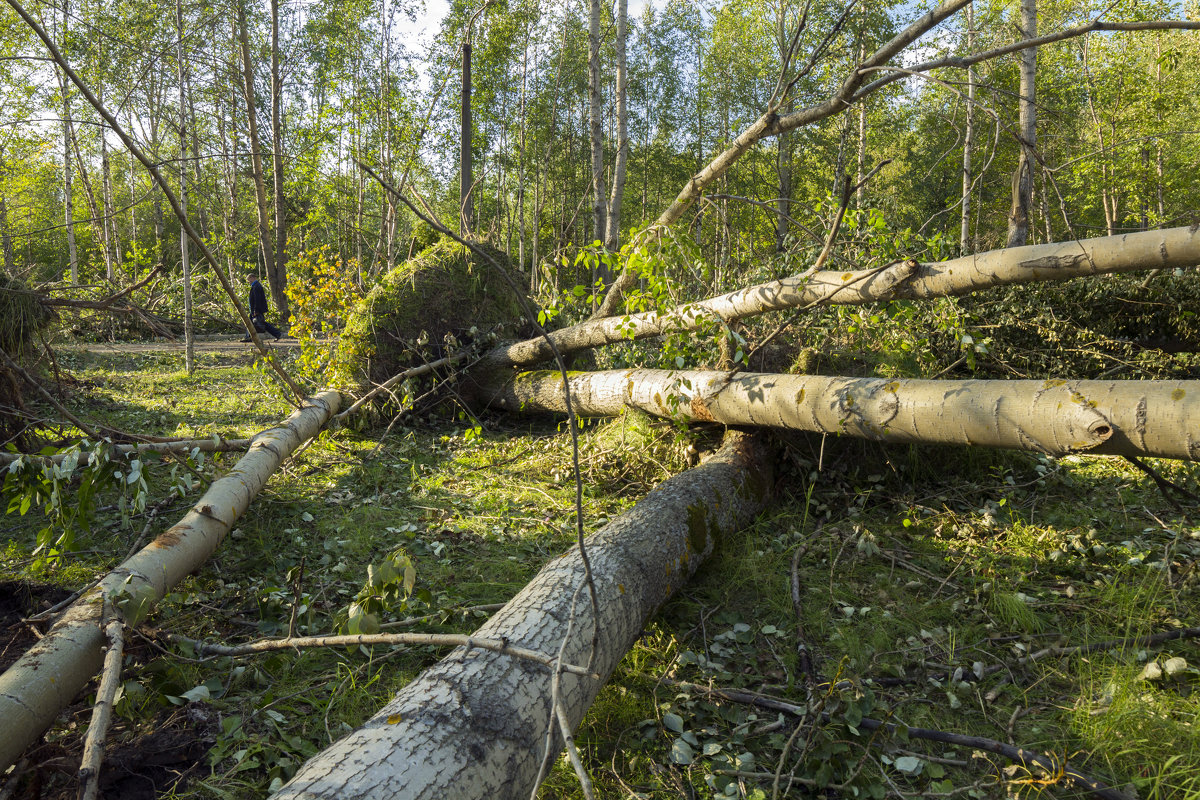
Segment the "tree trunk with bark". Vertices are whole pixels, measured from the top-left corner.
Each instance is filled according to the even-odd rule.
[[[71,284],[79,284],[77,247],[75,234],[74,217],[72,148],[70,91],[67,79],[59,72],[58,77],[60,85],[63,114],[63,174],[64,196],[64,220],[68,250],[68,258],[67,273]],[[63,0],[61,39],[65,48],[69,24],[69,0]]]
[[[1033,172],[1035,161],[1034,155],[1036,148],[1036,73],[1037,53],[1036,48],[1027,48],[1021,52],[1019,118],[1020,153],[1018,166],[1013,178],[1013,196],[1008,228],[1007,247],[1024,246],[1028,240],[1033,212]],[[1037,19],[1036,0],[1021,0],[1021,23],[1019,33],[1020,39],[1034,39],[1037,34]]]
[[[603,149],[602,106],[600,66],[600,20],[601,12],[599,0],[590,0],[589,15],[589,120],[593,200],[593,240],[604,242],[606,231],[607,202],[603,170]]]
[[[273,266],[268,268],[267,275],[272,297],[281,320],[286,325],[290,317],[289,304],[286,292],[288,255],[287,250],[288,215],[284,191],[283,138],[283,90],[281,73],[279,31],[279,0],[271,0],[271,115],[274,223],[275,245]]]
[[[635,369],[573,374],[569,385],[575,414],[613,417],[630,407],[679,422],[707,422],[848,435],[884,442],[983,446],[1034,451],[1057,456],[1080,453],[1200,460],[1200,437],[1193,422],[1200,416],[1200,381],[1080,381],[1046,380],[991,381],[977,380],[951,381],[739,373]],[[562,376],[551,372],[522,373],[498,389],[492,404],[504,410],[564,412]]]
[[[4,197],[0,195],[0,249],[2,249],[5,274],[11,277],[16,277],[14,255],[8,213],[8,208]]]
[[[568,352],[620,341],[659,335],[668,331],[694,329],[704,322],[719,319],[727,322],[772,311],[805,307],[815,303],[860,304],[891,299],[921,299],[959,295],[1008,284],[1063,280],[1101,274],[1192,266],[1200,263],[1200,227],[1182,227],[1077,241],[990,251],[936,263],[903,262],[881,270],[851,271],[821,271],[809,276],[793,276],[689,304],[664,313],[650,312],[590,320],[548,334],[560,351]],[[539,337],[494,350],[487,358],[491,366],[529,365],[552,358],[548,343]]]
[[[966,255],[975,249],[971,242],[970,227],[973,181],[972,162],[975,133],[975,77],[973,68],[967,67],[967,90],[965,106],[965,126],[962,167],[961,218],[960,231],[959,254]],[[966,8],[967,42],[968,53],[974,53],[976,39],[974,21],[973,4],[969,4]]]
[[[612,188],[606,220],[605,248],[611,252],[617,252],[620,248],[620,231],[623,195],[625,185],[629,150],[627,100],[627,66],[626,49],[628,37],[628,0],[618,0],[617,8],[616,57],[616,105],[617,149]]]
[[[100,619],[105,598],[124,606],[124,614],[132,625],[174,586],[201,565],[210,556],[283,460],[319,431],[337,409],[341,399],[337,392],[327,390],[312,399],[281,424],[258,435],[247,453],[225,477],[213,482],[208,490],[182,520],[103,578],[100,583],[68,607],[51,630],[0,677],[0,719],[4,720],[4,735],[0,737],[0,773],[7,769],[89,682],[101,665],[105,640]]]
[[[750,523],[764,506],[772,483],[767,447],[756,437],[734,433],[717,455],[697,468],[667,480],[633,508],[587,539],[585,546],[599,600],[599,620],[594,617],[585,584],[583,561],[577,548],[549,563],[527,586],[476,632],[479,637],[502,639],[519,646],[560,657],[564,663],[589,664],[594,629],[598,638],[591,666],[602,679],[563,674],[558,694],[573,731],[621,658],[639,636],[647,619],[690,577],[722,537]],[[524,799],[530,796],[542,763],[547,729],[553,724],[551,670],[537,663],[485,650],[460,648],[420,675],[365,724],[309,761],[275,797],[279,800],[386,798]],[[553,756],[561,746],[561,738],[555,738]]]
[[[179,134],[180,156],[179,168],[180,184],[180,207],[185,216],[188,212],[188,166],[186,157],[187,143],[187,76],[183,48],[184,31],[183,26],[182,0],[176,0],[175,6],[177,30],[176,52],[177,58],[177,74],[179,87]],[[186,231],[180,228],[181,267],[183,286],[185,354],[185,369],[190,376],[195,370],[195,341],[193,321],[192,283],[189,241]]]
[[[249,47],[245,6],[245,0],[238,0],[238,35],[242,60],[242,80],[247,111],[247,127],[250,143],[251,167],[253,182],[255,187],[259,240],[263,260],[268,276],[275,271],[274,245],[272,236],[261,154],[261,144],[258,132],[256,94],[254,84],[253,64]]]
[[[462,48],[462,72],[460,134],[460,234],[465,237],[470,235],[474,226],[474,219],[472,193],[473,181],[473,171],[471,143],[472,137],[471,94],[472,87],[471,66],[471,41],[464,41]]]

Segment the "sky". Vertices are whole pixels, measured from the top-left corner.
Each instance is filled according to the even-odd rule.
[[[442,20],[448,12],[449,6],[448,0],[425,0],[425,11],[418,14],[415,21],[409,21],[406,16],[400,15],[397,20],[397,27],[402,38],[413,50],[422,51],[429,45],[435,35]],[[631,19],[639,18],[647,5],[655,0],[628,0],[628,13]],[[662,6],[665,0],[657,0],[657,5]]]

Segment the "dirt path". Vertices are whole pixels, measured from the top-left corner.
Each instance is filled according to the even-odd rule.
[[[181,340],[177,341],[158,339],[157,340],[137,342],[73,342],[57,345],[57,349],[68,351],[85,351],[98,354],[124,354],[166,352],[183,352],[185,343]],[[237,355],[241,354],[252,355],[257,351],[252,343],[243,343],[236,334],[197,337],[195,343],[195,351],[201,353],[207,352]],[[270,348],[299,349],[300,343],[296,338],[285,338],[277,342],[265,336],[264,343]]]

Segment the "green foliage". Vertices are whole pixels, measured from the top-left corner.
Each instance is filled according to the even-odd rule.
[[[963,302],[972,319],[988,322],[985,330],[992,343],[980,366],[989,374],[1035,378],[1065,376],[1082,378],[1195,379],[1200,368],[1194,352],[1200,347],[1200,281],[1195,270],[1184,270],[1147,280],[1142,275],[1116,275],[1052,284],[1034,284],[1009,288],[999,296],[983,297]]]
[[[289,281],[286,291],[290,303],[291,323],[288,332],[300,341],[301,353],[288,367],[294,377],[317,385],[324,381],[337,352],[337,340],[331,334],[342,329],[361,297],[355,282],[361,268],[354,258],[347,261],[334,257],[328,244],[296,254],[291,260]]]
[[[419,590],[415,596],[416,580],[416,565],[402,548],[394,551],[382,561],[368,565],[365,585],[355,597],[344,612],[344,622],[340,622],[340,630],[347,634],[370,634],[379,632],[380,620],[385,614],[402,615],[408,611],[410,597],[426,605],[433,599],[428,589]],[[417,530],[416,526],[411,524],[398,528],[387,528],[389,533],[414,536]]]
[[[145,510],[148,486],[143,461],[138,456],[126,460],[108,443],[92,443],[85,439],[78,445],[58,451],[47,447],[40,456],[23,455],[8,465],[3,482],[3,495],[8,498],[6,513],[23,515],[40,506],[47,524],[37,531],[35,553],[41,565],[55,563],[75,548],[77,534],[91,525],[98,497],[106,490],[115,490],[117,506],[125,525],[129,525],[131,518]],[[63,456],[57,463],[47,457],[56,454]]]

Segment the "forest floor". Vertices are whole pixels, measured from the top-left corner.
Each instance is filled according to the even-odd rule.
[[[85,353],[104,355],[147,353],[183,353],[185,347],[183,339],[175,340],[162,338],[149,341],[123,341],[101,342],[74,341],[58,345],[58,349],[66,352]],[[234,334],[196,336],[194,346],[197,353],[245,354],[252,357],[257,354],[253,344],[242,342],[240,335]],[[261,338],[267,346],[289,350],[297,350],[301,346],[297,339],[288,336],[276,342],[266,335]]]
[[[776,502],[753,526],[731,537],[653,620],[596,701],[576,736],[601,798],[929,797],[1085,796],[1060,772],[1031,772],[967,740],[935,743],[907,735],[920,727],[1034,749],[1142,799],[1200,797],[1200,647],[1194,639],[1144,640],[1200,625],[1200,532],[1194,500],[1168,500],[1147,476],[1122,460],[879,445],[834,437],[791,436],[780,441]],[[569,440],[556,420],[498,416],[428,424],[323,435],[276,473],[213,559],[171,593],[130,637],[102,797],[259,798],[286,780],[304,760],[355,726],[441,653],[416,647],[305,651],[205,660],[160,638],[162,631],[226,642],[338,630],[354,601],[372,603],[382,622],[423,618],[403,630],[467,633],[573,542]],[[179,519],[208,481],[226,471],[239,454],[146,460],[148,517],[124,480],[102,489],[89,515],[45,517],[38,508],[0,520],[0,659],[10,660],[37,635],[24,619],[114,566],[148,527],[156,532]],[[61,348],[60,360],[76,379],[65,400],[77,414],[124,430],[173,436],[247,436],[279,422],[290,410],[245,345],[225,340],[202,349],[193,376],[183,370],[181,348],[113,345]],[[582,454],[586,528],[594,531],[686,464],[687,450],[713,441],[631,416],[585,427]],[[11,779],[18,797],[71,797],[94,685],[65,711]],[[416,589],[409,595],[367,587],[367,568],[403,556],[416,564]],[[72,549],[50,562],[33,553],[39,528],[74,525]],[[539,797],[582,797],[571,767],[559,760]],[[1151,460],[1164,476],[1196,491],[1200,465]],[[799,645],[811,653],[817,682],[806,683]],[[864,718],[900,724],[895,733],[870,732]]]

